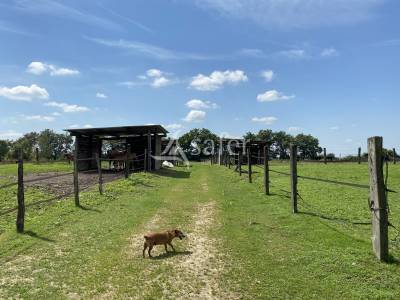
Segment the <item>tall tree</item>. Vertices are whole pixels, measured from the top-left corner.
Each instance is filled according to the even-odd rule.
[[[18,139],[14,142],[11,145],[10,153],[10,157],[16,159],[18,158],[18,151],[21,149],[23,152],[23,158],[28,160],[32,158],[33,149],[38,146],[37,145],[37,141],[39,134],[36,132],[31,132],[26,134],[22,137]]]
[[[10,142],[6,140],[0,140],[0,161],[1,161],[5,158],[8,153],[10,149]]]
[[[287,159],[289,158],[289,154],[288,154],[290,146],[293,140],[293,136],[290,135],[283,131],[278,131],[280,132],[275,132],[273,135],[273,140],[272,138],[273,143],[272,147],[274,154],[275,157],[279,156],[280,159]]]
[[[213,133],[209,130],[204,128],[198,129],[200,128],[195,128],[181,136],[178,140],[179,145],[188,157],[192,159],[198,157],[199,158],[205,155],[205,150],[211,151],[213,147],[217,147],[219,142],[219,137]]]
[[[294,139],[295,144],[298,146],[298,149],[300,156],[301,159],[317,159],[318,155],[318,154],[322,152],[322,148],[319,146],[319,142],[317,138],[313,137],[312,135],[298,134]]]

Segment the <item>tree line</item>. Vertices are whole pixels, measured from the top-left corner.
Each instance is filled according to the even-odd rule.
[[[66,133],[59,134],[50,129],[46,129],[40,132],[32,132],[24,134],[23,136],[14,141],[6,140],[0,140],[0,160],[17,159],[19,154],[19,151],[22,150],[24,160],[31,160],[35,159],[35,155],[36,149],[38,149],[40,158],[47,160],[57,160],[62,158],[63,154],[71,151],[73,143],[72,137]]]

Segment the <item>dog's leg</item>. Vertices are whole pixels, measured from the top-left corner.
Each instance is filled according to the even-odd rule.
[[[152,257],[151,252],[151,251],[153,247],[153,245],[149,245],[149,248],[148,253],[149,257]]]
[[[164,244],[166,253],[168,253],[167,244]]]
[[[174,252],[176,252],[172,244],[173,243],[168,243],[168,245],[172,248]]]
[[[143,256],[144,259],[145,257],[145,251],[147,248],[147,244],[148,243],[144,242]]]

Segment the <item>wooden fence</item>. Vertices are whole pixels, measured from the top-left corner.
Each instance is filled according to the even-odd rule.
[[[383,168],[385,160],[383,153],[383,141],[382,137],[372,137],[368,139],[368,165],[370,181],[368,186],[356,183],[339,181],[321,178],[298,175],[297,170],[298,157],[297,156],[298,150],[296,145],[290,145],[290,171],[289,173],[271,169],[269,165],[269,147],[265,145],[263,153],[263,179],[264,191],[266,195],[270,195],[270,172],[290,177],[291,210],[294,214],[298,213],[298,199],[299,195],[297,187],[299,179],[305,180],[309,180],[369,190],[369,207],[371,211],[372,237],[372,248],[377,258],[381,261],[388,262],[389,258],[388,226],[390,225],[388,218],[388,213],[387,192],[396,192],[391,190],[386,187],[383,173]],[[230,169],[233,165],[235,171],[242,177],[243,154],[241,150],[239,153],[229,153],[226,151],[211,156],[210,160],[212,165],[218,162]],[[260,157],[252,156],[247,148],[247,174],[249,183],[252,183],[252,164],[253,158],[260,162]],[[358,149],[358,163],[361,163],[361,148]],[[324,160],[321,161],[326,164],[326,149],[324,149]],[[396,155],[394,155],[393,164],[396,164]],[[259,167],[259,165],[254,166]]]

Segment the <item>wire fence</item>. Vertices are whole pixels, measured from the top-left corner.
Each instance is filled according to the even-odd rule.
[[[396,211],[396,215],[391,214],[389,203],[389,194],[398,194],[395,189],[389,188],[389,160],[382,155],[382,149],[375,150],[369,153],[369,168],[365,170],[371,179],[369,184],[340,178],[341,172],[333,173],[331,178],[325,177],[326,173],[316,172],[317,176],[312,174],[312,170],[316,170],[313,163],[319,164],[327,161],[304,160],[298,161],[297,156],[297,150],[294,146],[295,152],[291,152],[290,160],[271,160],[268,154],[268,149],[264,149],[263,156],[252,154],[249,149],[241,149],[242,153],[236,153],[232,155],[226,151],[219,154],[219,165],[232,166],[239,175],[247,174],[249,182],[263,183],[266,194],[270,194],[269,189],[271,185],[276,190],[286,192],[284,196],[290,198],[293,212],[305,214],[340,224],[349,226],[353,229],[360,226],[360,230],[368,225],[372,227],[374,236],[373,241],[385,239],[385,229],[388,233],[388,227],[392,228],[395,234],[391,233],[390,246],[400,246],[400,227],[393,223],[393,220],[399,220],[400,210]],[[385,248],[384,243],[379,245],[374,244],[374,250],[379,260],[388,261],[388,250],[381,249],[383,256],[377,253],[376,247]],[[279,188],[287,182],[285,178],[289,179],[289,191]],[[343,166],[354,166],[348,164],[342,165],[334,164],[333,170],[337,170]],[[360,163],[366,159],[361,159],[359,154],[359,160],[354,162]],[[355,176],[349,176],[351,180],[359,177]],[[270,174],[279,176],[271,179]],[[300,165],[300,175],[296,172]],[[324,199],[333,199],[329,203]],[[274,183],[279,183],[279,186],[274,186]],[[397,164],[395,159],[392,164]],[[362,176],[363,181],[367,176]],[[344,202],[348,198],[350,202]],[[362,164],[359,168],[363,168]]]

